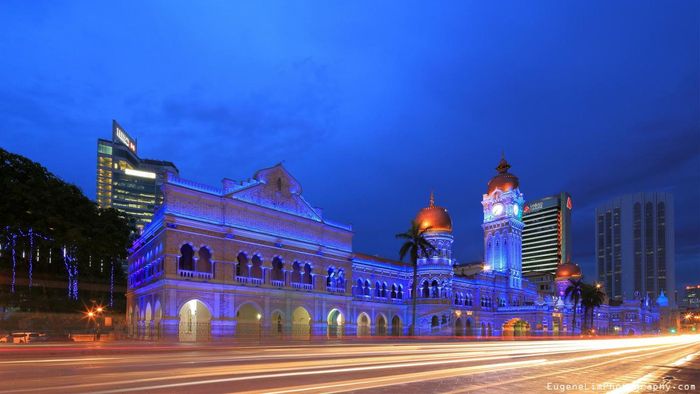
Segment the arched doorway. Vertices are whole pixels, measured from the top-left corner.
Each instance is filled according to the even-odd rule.
[[[144,316],[144,338],[147,339],[151,339],[152,335],[153,335],[152,330],[152,310],[150,302],[148,302],[145,309]]]
[[[361,337],[364,336],[371,336],[371,322],[369,316],[363,312],[358,316],[357,325],[357,336]]]
[[[552,319],[552,335],[557,336],[561,335],[561,326],[562,326],[560,317],[554,316]]]
[[[458,317],[455,321],[455,336],[464,336],[464,323],[460,316],[459,318]]]
[[[207,341],[210,339],[211,327],[211,313],[205,304],[198,300],[190,300],[181,307],[179,313],[179,340],[185,342],[190,342]]]
[[[402,326],[401,321],[398,315],[394,315],[393,319],[392,317],[391,328],[392,336],[401,336],[402,330]]]
[[[153,335],[154,339],[160,339],[162,335],[161,325],[162,315],[162,309],[161,305],[159,301],[156,301],[154,311]]]
[[[472,321],[471,318],[467,318],[466,320],[466,324],[465,335],[468,336],[474,336],[472,325]]]
[[[386,318],[382,315],[381,314],[377,317],[376,328],[376,335],[379,336],[386,336],[387,334],[387,325]]]
[[[297,307],[293,312],[292,317],[292,339],[309,339],[310,335],[310,331],[311,317],[309,313],[305,308],[301,307]]]
[[[503,336],[525,336],[529,335],[530,329],[530,325],[525,321],[521,319],[517,318],[513,318],[506,322],[503,326]]]
[[[329,313],[327,319],[327,334],[329,338],[342,338],[344,331],[344,324],[345,322],[343,314],[337,309],[332,309]]]
[[[431,332],[433,332],[434,333],[439,331],[440,325],[438,316],[432,316],[431,321]]]
[[[138,305],[136,305],[133,315],[134,333],[134,337],[137,338],[142,338],[143,336],[142,322],[142,318],[140,309]]]
[[[262,313],[256,306],[250,303],[245,303],[240,306],[236,315],[236,336],[239,338],[260,338],[261,332]]]
[[[271,316],[271,334],[275,337],[281,338],[284,334],[284,317],[280,311],[274,311]]]

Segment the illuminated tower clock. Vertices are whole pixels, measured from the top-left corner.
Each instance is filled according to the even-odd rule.
[[[522,218],[523,195],[519,189],[519,181],[516,176],[508,172],[510,166],[503,156],[496,169],[499,173],[489,181],[487,193],[483,195],[482,203],[484,216],[482,227],[484,231],[485,263],[493,271],[507,274],[509,278],[510,287],[520,288],[522,272],[522,232],[524,225]]]

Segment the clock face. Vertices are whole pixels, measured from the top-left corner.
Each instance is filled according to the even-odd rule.
[[[492,210],[492,214],[496,216],[498,216],[502,214],[504,209],[503,205],[499,203],[500,204],[497,204],[493,205]]]
[[[518,215],[519,211],[519,207],[517,204],[513,206],[513,211],[514,215]]]

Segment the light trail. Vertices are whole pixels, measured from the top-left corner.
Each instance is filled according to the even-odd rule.
[[[652,357],[672,357],[667,363],[691,360],[684,355],[700,351],[700,336],[671,336],[667,337],[627,338],[553,341],[445,342],[394,342],[346,345],[342,344],[235,348],[227,347],[200,346],[193,348],[174,346],[167,352],[150,352],[148,346],[141,347],[138,353],[132,352],[116,357],[63,357],[55,359],[47,357],[1,361],[0,380],[11,383],[3,393],[59,391],[65,392],[184,391],[216,392],[229,391],[234,387],[236,391],[295,392],[301,391],[338,392],[406,384],[419,385],[440,379],[456,382],[469,377],[465,390],[470,391],[506,384],[536,384],[540,380],[574,371],[587,371],[605,381],[618,378],[630,383],[652,369],[659,369]],[[626,371],[604,368],[617,362],[639,363],[638,367]],[[42,363],[41,372],[29,367],[35,360]],[[508,370],[507,380],[498,374]]]
[[[351,390],[367,389],[399,384],[404,384],[419,381],[442,379],[446,377],[454,377],[467,372],[474,372],[477,368],[469,367],[467,368],[458,368],[443,370],[438,373],[432,371],[416,374],[406,374],[378,379],[368,379],[364,381],[360,381],[356,380],[343,382],[336,385],[328,385],[316,386],[312,385],[288,390],[275,391],[275,393],[288,393],[301,391],[318,392],[339,392]],[[644,348],[642,349],[624,350],[603,355],[593,355],[566,359],[558,362],[559,365],[591,360],[603,357],[617,356],[630,353],[635,353],[648,350]],[[672,347],[650,353],[644,354],[647,356],[676,351],[684,348],[686,344],[676,345],[666,345]],[[590,369],[617,362],[624,359],[639,357],[635,354],[627,357],[616,358],[612,360],[591,365],[584,368]],[[337,388],[345,386],[354,386],[345,390],[333,391],[325,391],[329,388]],[[511,383],[537,378],[535,377],[530,377],[509,381],[507,383]],[[541,374],[536,377],[549,376],[559,374],[560,372]],[[482,368],[498,367],[498,364],[483,365]],[[457,393],[473,391],[474,387],[467,390],[459,391],[454,391],[451,393]],[[537,360],[537,364],[546,362],[548,360]],[[487,387],[493,387],[493,385],[478,387],[481,389]],[[496,384],[503,385],[504,381],[500,381]],[[581,370],[582,368],[578,367],[572,370]],[[372,385],[379,382],[383,384]],[[252,394],[259,391],[251,391]]]

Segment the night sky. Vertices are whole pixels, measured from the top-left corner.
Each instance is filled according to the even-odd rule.
[[[594,278],[594,209],[599,203],[622,194],[644,191],[670,191],[675,197],[677,283],[700,283],[700,3],[696,1],[506,2],[326,2],[213,2],[207,6],[173,2],[116,2],[112,8],[101,2],[2,1],[0,5],[0,146],[42,163],[51,171],[95,197],[96,139],[111,137],[111,119],[116,119],[139,142],[139,156],[174,161],[183,177],[217,186],[223,177],[240,180],[281,161],[302,184],[307,201],[324,208],[325,216],[355,226],[354,250],[396,258],[399,244],[393,234],[404,230],[434,189],[437,204],[449,208],[455,228],[455,254],[462,263],[482,259],[481,197],[503,151],[527,200],[567,190],[573,196],[574,257],[590,280]]]

